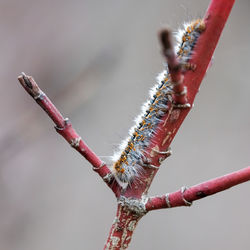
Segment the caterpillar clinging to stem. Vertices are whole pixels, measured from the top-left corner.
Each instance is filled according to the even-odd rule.
[[[169,65],[159,76],[157,80],[158,83],[150,90],[150,98],[142,107],[142,112],[135,120],[135,125],[130,129],[128,138],[123,141],[119,148],[121,150],[115,153],[112,158],[113,162],[112,171],[119,184],[124,188],[138,176],[143,173],[144,168],[153,166],[145,164],[147,156],[145,152],[146,149],[149,145],[151,140],[162,117],[172,108],[189,108],[190,106],[186,98],[186,89],[182,83],[182,72],[191,67],[188,62],[191,56],[197,40],[205,27],[203,20],[199,19],[184,25],[184,29],[179,31],[177,37],[177,41],[178,43],[175,49],[177,57],[171,48],[169,48],[168,37],[169,33],[165,32],[161,32],[161,41],[163,48],[163,53],[169,63]]]

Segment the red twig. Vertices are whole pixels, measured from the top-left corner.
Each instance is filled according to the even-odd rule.
[[[220,36],[234,3],[234,0],[212,0],[203,20],[205,24],[205,30],[198,39],[191,58],[189,61],[190,65],[194,65],[196,69],[185,72],[184,78],[182,86],[186,86],[188,90],[187,97],[187,101],[192,106],[195,97],[197,93],[202,80],[205,74]],[[159,167],[163,157],[166,156],[156,152],[166,152],[182,123],[190,110],[191,109],[173,109],[171,107],[163,118],[156,132],[155,136],[153,136],[149,147],[144,151],[147,151],[147,159],[154,167]],[[141,201],[142,195],[146,194],[158,169],[156,168],[149,168],[144,170],[144,175],[140,177],[140,181],[135,182],[125,190],[122,195],[128,198],[134,197]],[[113,245],[113,248],[107,248],[110,249],[119,249],[122,247],[123,237],[117,239],[118,243],[117,247]],[[109,242],[115,235],[115,233],[112,226],[107,242]],[[121,213],[117,218],[117,220],[123,219],[124,223],[126,220],[126,216]],[[130,221],[130,216],[127,216],[127,220]],[[118,198],[121,194],[116,194]]]
[[[226,175],[221,177],[216,178],[188,188],[182,188],[181,190],[161,196],[153,197],[149,198],[146,205],[146,210],[149,211],[158,209],[182,206],[190,206],[193,201],[206,197],[225,190],[239,184],[250,180],[250,167],[248,167],[243,169]]]
[[[179,104],[183,105],[186,107],[190,107],[190,106],[187,102],[187,89],[185,85],[184,87],[183,80],[183,75],[181,70],[181,66],[182,66],[179,61],[173,47],[171,31],[167,29],[161,31],[159,36],[162,46],[162,52],[166,59],[172,83],[173,83],[173,99],[174,103],[178,105]]]
[[[96,171],[107,184],[114,189],[116,185],[110,185],[114,183],[111,172],[107,166],[100,159],[84,142],[74,129],[68,119],[64,119],[61,114],[50,100],[42,91],[32,77],[26,76],[23,72],[22,75],[18,77],[19,81],[24,88],[31,96],[43,109],[46,112],[56,125],[55,128],[58,133],[64,137],[66,141],[91,163],[94,171]]]

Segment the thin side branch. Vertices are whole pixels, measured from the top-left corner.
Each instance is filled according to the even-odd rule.
[[[182,189],[175,192],[166,194],[162,196],[158,196],[149,198],[146,204],[146,210],[148,211],[160,209],[165,208],[169,208],[181,206],[190,206],[193,201],[206,197],[225,190],[242,183],[250,180],[250,167],[248,167],[243,169],[226,175],[221,177],[216,178],[188,188],[184,187]]]
[[[162,52],[166,60],[173,85],[173,100],[176,105],[180,104],[187,107],[190,107],[190,104],[187,103],[187,88],[183,85],[183,81],[184,77],[181,70],[182,66],[174,50],[171,31],[167,29],[165,29],[160,32],[159,36],[162,47]]]
[[[67,118],[65,119],[51,101],[46,95],[39,87],[32,77],[22,73],[23,74],[17,78],[23,87],[31,96],[42,108],[48,115],[52,119],[55,124],[55,128],[58,133],[63,136],[66,141],[84,157],[93,166],[93,170],[97,172],[100,176],[107,184],[110,187],[115,188],[114,181],[112,174],[110,170],[107,166],[87,145],[81,138],[77,133]]]

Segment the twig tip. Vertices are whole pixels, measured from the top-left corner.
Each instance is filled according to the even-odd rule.
[[[166,51],[172,48],[171,34],[171,30],[167,28],[163,29],[159,32],[159,39],[163,48],[164,51]]]
[[[21,72],[21,76],[24,82],[27,86],[28,87],[32,89],[33,87],[31,82],[28,76],[23,72]]]

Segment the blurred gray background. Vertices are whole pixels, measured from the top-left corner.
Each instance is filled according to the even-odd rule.
[[[88,0],[38,0],[0,0],[1,59],[0,78],[1,129],[0,134],[0,250],[63,250],[102,249],[115,215],[116,202],[112,193],[92,170],[90,164],[71,148],[55,131],[52,123],[41,109],[18,84],[17,77],[22,71],[33,76],[42,88],[66,117],[70,119],[84,140],[106,161],[121,140],[126,136],[135,116],[140,112],[140,105],[147,99],[149,88],[154,85],[156,75],[164,68],[157,36],[158,30],[166,24],[175,30],[185,22],[203,15],[210,1],[160,0],[155,1],[109,0],[104,1]],[[239,0],[235,5],[215,53],[213,64],[203,82],[193,108],[172,144],[173,155],[163,164],[150,189],[151,195],[174,191],[184,185],[190,186],[250,165],[250,117],[249,113],[250,101],[249,95],[250,41],[250,0]],[[250,182],[197,202],[190,208],[179,208],[152,212],[140,221],[133,238],[130,249],[198,249],[241,250],[250,249]]]

